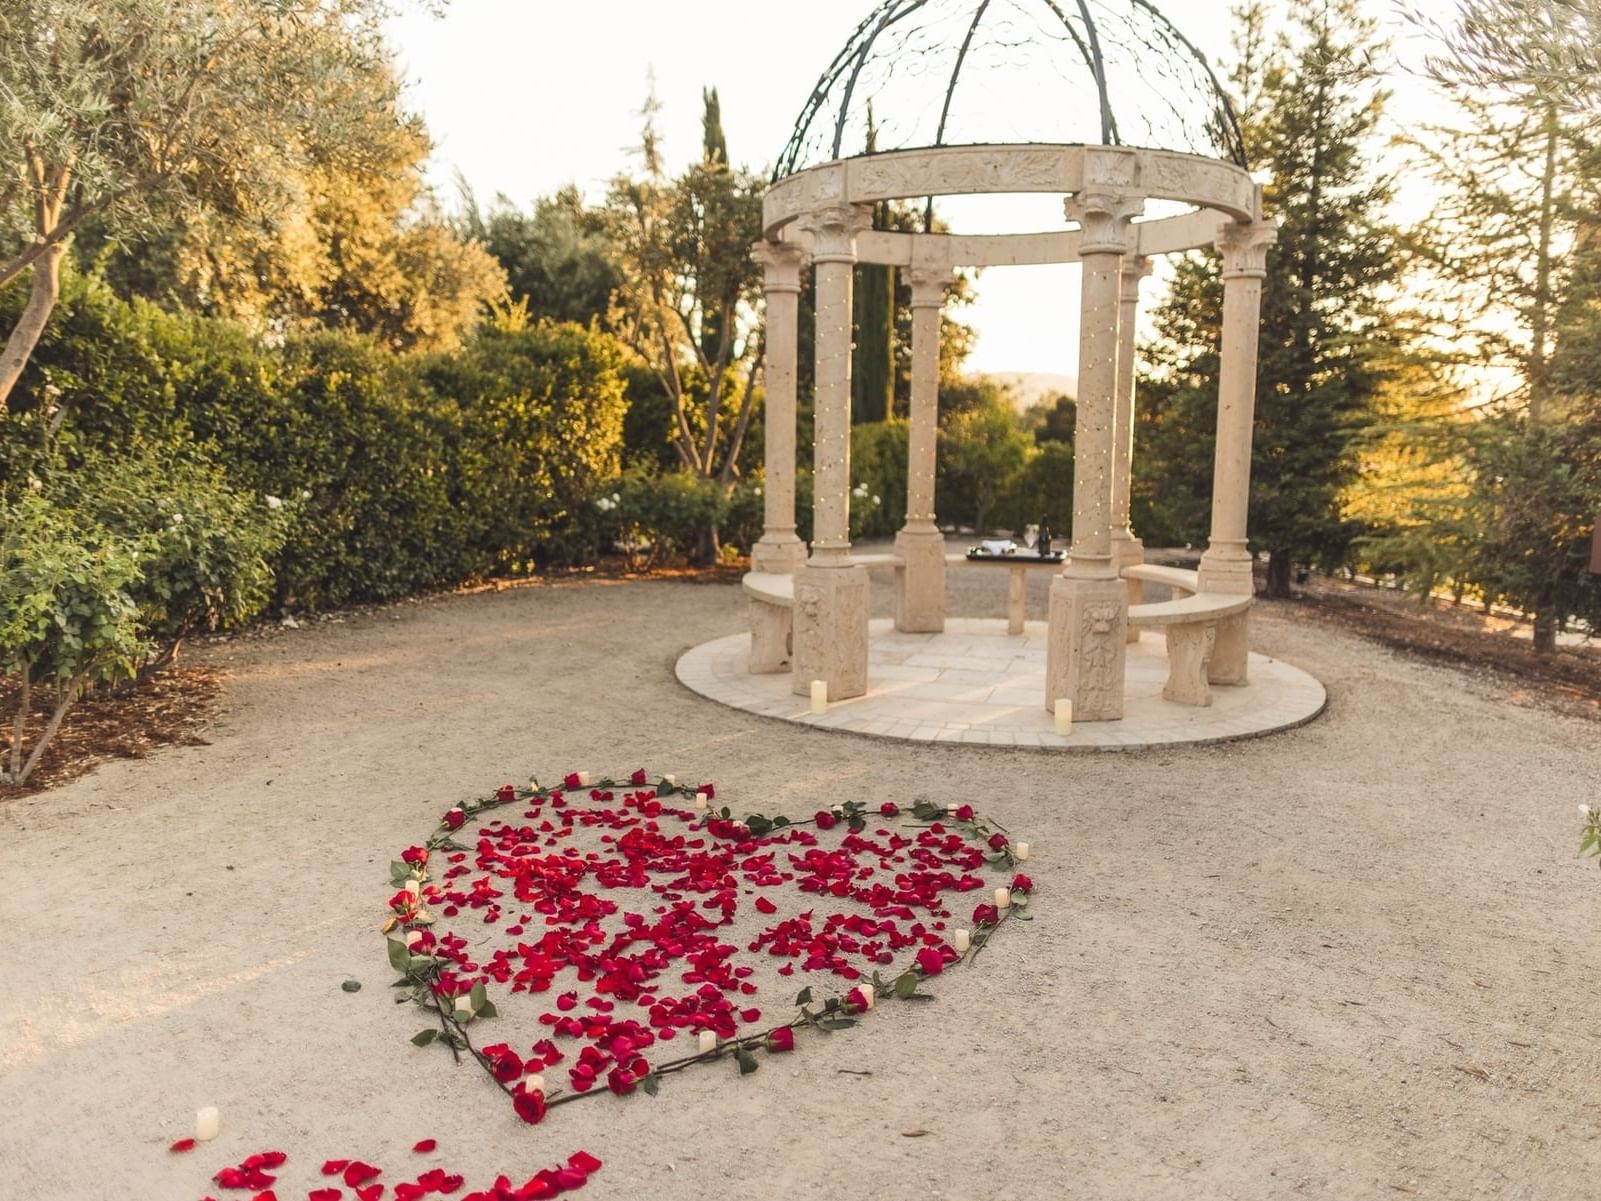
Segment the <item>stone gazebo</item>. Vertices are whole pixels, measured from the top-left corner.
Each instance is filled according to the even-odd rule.
[[[752,253],[764,269],[767,307],[766,526],[745,581],[752,623],[747,672],[790,674],[790,693],[805,696],[823,680],[829,704],[869,695],[869,566],[896,568],[895,631],[930,635],[945,629],[946,545],[933,520],[940,314],[947,284],[956,268],[1082,263],[1072,548],[1051,586],[1041,707],[1069,699],[1078,722],[1123,719],[1125,651],[1144,626],[1164,629],[1169,667],[1162,698],[1183,706],[1210,705],[1211,685],[1246,683],[1252,575],[1246,525],[1261,280],[1276,227],[1265,219],[1227,100],[1200,54],[1144,0],[885,0],[864,21],[808,99],[764,201],[764,237]],[[1128,521],[1138,287],[1156,256],[1210,245],[1223,255],[1224,309],[1211,537],[1198,572],[1148,566]],[[858,263],[891,264],[910,287],[913,314],[907,517],[891,555],[853,556],[849,533],[853,267]],[[931,218],[934,196],[1048,192],[1065,198],[1062,229],[988,236],[874,230],[871,213],[879,202],[918,200]],[[803,270],[816,273],[814,538],[809,548],[797,538],[795,512],[798,321]],[[1167,583],[1179,599],[1140,604],[1140,581]],[[847,150],[866,145],[870,123],[878,152],[850,157]]]

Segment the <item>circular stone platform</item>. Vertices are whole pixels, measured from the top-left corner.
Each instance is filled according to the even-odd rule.
[[[1164,637],[1158,632],[1143,632],[1140,642],[1128,645],[1124,718],[1118,722],[1077,722],[1070,737],[1058,736],[1043,705],[1047,626],[1030,621],[1021,636],[1008,636],[1004,619],[952,619],[941,634],[896,633],[890,619],[878,619],[870,623],[869,694],[831,705],[824,715],[811,715],[807,697],[792,695],[790,673],[751,675],[747,670],[748,632],[717,639],[689,650],[677,661],[676,676],[691,690],[733,708],[813,727],[879,737],[1062,750],[1138,749],[1177,744],[1228,741],[1300,726],[1318,716],[1326,706],[1326,690],[1314,677],[1288,664],[1254,653],[1250,656],[1250,683],[1244,687],[1214,687],[1211,707],[1178,706],[1160,699],[1167,668]]]

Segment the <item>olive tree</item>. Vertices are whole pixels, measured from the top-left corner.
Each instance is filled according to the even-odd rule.
[[[49,319],[59,293],[61,261],[73,233],[91,222],[114,239],[210,213],[261,221],[286,202],[314,159],[345,152],[358,157],[376,123],[393,125],[397,88],[379,37],[380,0],[8,0],[0,9],[0,154],[7,162],[0,180],[0,288],[29,277],[29,298],[0,351],[0,407],[4,407]]]

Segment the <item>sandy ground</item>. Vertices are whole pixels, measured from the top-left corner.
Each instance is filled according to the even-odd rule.
[[[601,1198],[1278,1198],[1593,1198],[1601,1181],[1601,872],[1575,858],[1579,802],[1594,799],[1596,726],[1508,702],[1462,674],[1402,659],[1341,633],[1258,611],[1258,647],[1315,672],[1330,688],[1329,712],[1307,728],[1259,741],[1154,754],[1077,755],[873,741],[766,722],[692,696],[671,677],[682,649],[740,628],[744,606],[734,586],[596,582],[449,598],[207,651],[229,678],[225,712],[208,745],[105,766],[69,787],[1,806],[5,988],[0,989],[0,1195],[20,1201],[194,1201],[208,1172],[268,1146],[291,1152],[292,1183],[327,1155],[407,1167],[413,1140],[432,1135],[471,1183],[546,1166],[582,1146],[607,1162],[584,1195]],[[392,852],[424,835],[447,803],[515,778],[639,765],[717,781],[733,804],[807,813],[825,796],[976,798],[1034,849],[1037,921],[1008,928],[975,969],[941,976],[935,1004],[887,1006],[860,1030],[814,1041],[749,1078],[702,1070],[673,1079],[658,1098],[607,1099],[559,1110],[536,1131],[522,1126],[481,1075],[405,1042],[419,1018],[390,1002],[376,921]],[[986,617],[1004,612],[1004,580],[969,574],[953,588],[953,612]],[[226,1132],[193,1157],[167,1155],[201,1103],[221,1107]]]

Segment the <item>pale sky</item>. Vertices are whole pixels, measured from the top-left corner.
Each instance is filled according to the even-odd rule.
[[[414,110],[422,114],[437,146],[429,171],[446,203],[454,205],[454,179],[459,170],[483,203],[502,192],[521,207],[571,181],[596,201],[638,143],[639,113],[651,70],[662,109],[657,121],[670,167],[678,168],[700,153],[701,87],[718,87],[731,159],[765,173],[787,140],[796,116],[820,75],[870,8],[873,0],[452,0],[442,17],[412,10],[389,27]],[[978,303],[962,316],[980,332],[972,370],[1076,373],[1078,270],[1058,266],[990,269],[977,282]],[[1012,232],[1062,227],[1060,199],[1043,196],[942,201],[938,211],[960,232]],[[1162,9],[1219,69],[1228,52],[1231,0],[1168,0]],[[1413,65],[1421,56],[1422,40],[1396,16],[1393,0],[1365,0],[1385,28],[1379,56]],[[1397,128],[1439,111],[1424,87],[1399,72],[1392,83],[1391,123]],[[1450,16],[1453,0],[1412,0],[1412,6]],[[1415,188],[1401,198],[1401,209],[1419,211],[1427,199]]]

